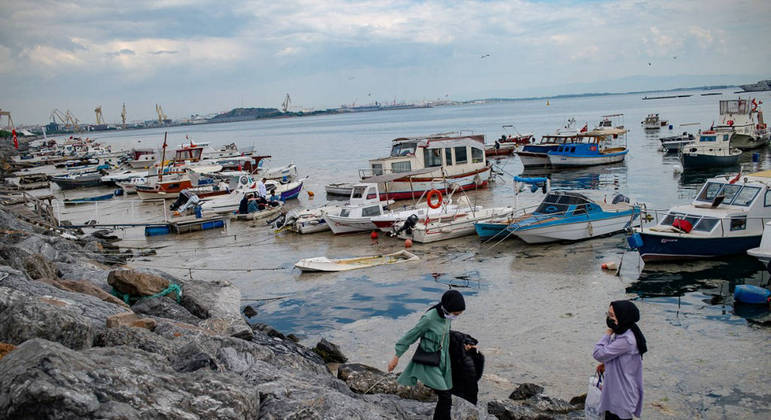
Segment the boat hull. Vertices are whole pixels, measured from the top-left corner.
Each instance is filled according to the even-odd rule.
[[[386,200],[398,200],[420,198],[424,193],[435,189],[443,193],[448,193],[444,183],[437,185],[434,178],[413,178],[412,182],[395,180],[386,184],[380,183],[378,186],[381,201]],[[491,171],[490,166],[482,170],[459,175],[446,177],[447,183],[457,185],[463,191],[486,187],[488,183]],[[361,182],[367,182],[366,177]]]
[[[303,182],[300,182],[298,186],[280,192],[280,200],[284,201],[297,198],[301,191],[303,186]]]
[[[485,240],[489,239],[493,237],[497,237],[500,239],[509,236],[508,232],[504,232],[509,224],[505,223],[475,223],[475,230],[480,239]]]
[[[658,235],[647,232],[641,232],[642,244],[638,249],[641,257],[644,262],[672,261],[694,259],[714,258],[745,253],[749,249],[759,246],[761,239],[761,235],[733,237],[689,237],[685,235]]]
[[[102,185],[101,175],[97,175],[93,177],[84,178],[80,179],[59,179],[53,176],[52,180],[60,189],[64,190],[80,188],[85,187],[92,187]]]
[[[615,153],[606,155],[586,156],[574,156],[558,154],[549,154],[548,159],[552,167],[568,167],[591,166],[602,165],[623,162],[627,153],[626,151],[622,153]]]
[[[740,157],[741,153],[730,155],[718,156],[702,154],[682,153],[681,156],[681,163],[684,168],[702,168],[725,167],[737,165]]]
[[[524,167],[531,167],[548,166],[549,162],[548,153],[528,152],[521,151],[515,153],[519,158]]]
[[[372,223],[370,218],[364,218],[344,217],[329,215],[325,215],[324,219],[329,228],[335,234],[339,234],[375,230],[378,228]]]
[[[620,213],[615,216],[598,219],[579,221],[572,221],[564,223],[554,223],[543,226],[531,225],[526,226],[520,229],[510,230],[512,234],[518,237],[524,241],[531,244],[546,243],[558,241],[576,241],[616,233],[622,231],[628,227],[637,213],[633,211]]]
[[[761,147],[766,147],[769,143],[769,136],[752,136],[748,134],[734,133],[730,139],[730,146],[738,148],[742,150],[749,150]]]

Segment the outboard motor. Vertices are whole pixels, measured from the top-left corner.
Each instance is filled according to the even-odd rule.
[[[390,236],[395,237],[400,233],[404,231],[408,234],[412,234],[412,230],[417,224],[419,217],[415,214],[411,214],[405,221],[400,228],[393,231]]]

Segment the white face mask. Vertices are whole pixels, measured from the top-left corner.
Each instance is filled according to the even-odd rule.
[[[447,314],[446,313],[445,318],[451,320],[456,320],[458,317],[458,315],[451,314]]]

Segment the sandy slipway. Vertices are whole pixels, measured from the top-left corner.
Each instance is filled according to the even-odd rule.
[[[434,397],[428,389],[397,386],[394,376],[360,364],[335,365],[335,373],[320,355],[265,325],[250,327],[240,312],[240,291],[225,280],[211,282],[174,277],[162,272],[148,270],[140,271],[124,267],[120,252],[105,252],[110,242],[88,234],[72,240],[17,219],[0,206],[0,343],[4,343],[0,367],[0,412],[7,418],[90,418],[113,419],[168,418],[358,419],[431,418]],[[454,419],[507,418],[577,418],[582,413],[580,400],[575,405],[538,394],[525,399],[493,401],[478,407],[454,398]],[[184,292],[179,302],[171,296],[141,299],[130,307],[110,293],[118,278],[144,285],[177,283]],[[334,354],[335,346],[325,342],[321,352],[328,360],[344,360],[342,355]]]

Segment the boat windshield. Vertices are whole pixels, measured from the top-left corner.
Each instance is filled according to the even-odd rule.
[[[758,195],[760,188],[752,186],[745,186],[734,184],[728,184],[713,182],[708,182],[702,189],[696,199],[698,201],[711,203],[715,201],[716,197],[723,196],[722,203],[727,204],[741,206],[745,207],[750,205]]]
[[[393,145],[390,156],[393,157],[414,155],[418,143],[399,143]]]
[[[363,198],[364,193],[367,187],[365,186],[355,186],[353,189],[352,193],[351,198],[357,199],[359,198]]]
[[[547,196],[538,207],[535,212],[542,214],[554,214],[567,212],[571,205],[586,205],[587,201],[585,198],[573,195],[553,194],[548,194]]]
[[[693,228],[694,231],[709,232],[717,225],[720,219],[712,217],[703,217],[699,215],[693,215],[676,212],[671,212],[661,221],[660,225],[665,226],[672,226],[675,220],[685,220],[689,222]]]

